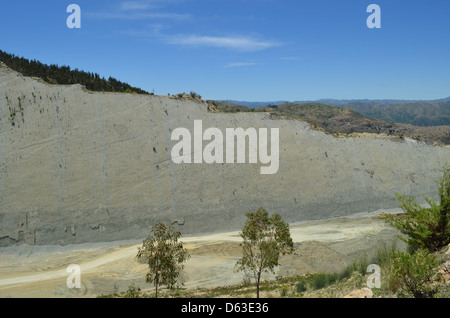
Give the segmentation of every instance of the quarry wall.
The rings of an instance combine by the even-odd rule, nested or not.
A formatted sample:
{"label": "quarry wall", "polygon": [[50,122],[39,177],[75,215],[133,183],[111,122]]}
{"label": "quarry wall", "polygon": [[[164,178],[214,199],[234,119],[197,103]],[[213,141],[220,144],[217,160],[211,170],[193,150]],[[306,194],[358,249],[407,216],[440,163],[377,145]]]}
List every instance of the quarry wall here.
{"label": "quarry wall", "polygon": [[[270,213],[277,212],[289,222],[316,220],[398,207],[395,191],[414,197],[424,195],[435,197],[443,165],[450,162],[450,148],[434,146],[410,140],[397,141],[366,138],[338,138],[313,129],[307,123],[293,120],[275,120],[267,113],[211,113],[203,101],[174,99],[164,96],[88,92],[80,85],[56,86],[0,68],[0,246],[20,244],[65,244],[145,238],[156,221],[172,222],[184,235],[242,229],[246,212],[264,206]],[[279,170],[274,174],[260,174],[261,164],[237,163],[192,163],[174,164],[170,153],[176,142],[171,137],[176,128],[183,127],[193,131],[195,120],[202,120],[203,128],[214,127],[224,131],[230,127],[279,129]]]}

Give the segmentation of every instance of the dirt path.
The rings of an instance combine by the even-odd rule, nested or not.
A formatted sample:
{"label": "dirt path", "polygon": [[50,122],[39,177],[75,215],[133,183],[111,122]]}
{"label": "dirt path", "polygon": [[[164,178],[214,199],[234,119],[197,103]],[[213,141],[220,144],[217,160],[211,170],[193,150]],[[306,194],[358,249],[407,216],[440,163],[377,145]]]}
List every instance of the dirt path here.
{"label": "dirt path", "polygon": [[[117,242],[105,244],[89,244],[65,247],[34,247],[26,246],[0,249],[0,297],[92,297],[117,291],[125,291],[131,283],[145,290],[152,287],[144,282],[147,265],[140,262],[135,258],[140,242]],[[293,275],[313,272],[342,270],[347,265],[384,243],[390,244],[397,232],[383,221],[373,217],[347,218],[291,225],[291,233],[296,249],[293,254],[282,258],[276,275]],[[182,275],[186,288],[201,287],[223,286],[242,282],[243,274],[234,272],[234,265],[241,255],[239,231],[199,236],[183,237],[191,256]],[[65,283],[70,274],[65,271],[70,264],[76,264],[81,267],[81,289],[69,289]],[[267,280],[275,275],[266,275]]]}

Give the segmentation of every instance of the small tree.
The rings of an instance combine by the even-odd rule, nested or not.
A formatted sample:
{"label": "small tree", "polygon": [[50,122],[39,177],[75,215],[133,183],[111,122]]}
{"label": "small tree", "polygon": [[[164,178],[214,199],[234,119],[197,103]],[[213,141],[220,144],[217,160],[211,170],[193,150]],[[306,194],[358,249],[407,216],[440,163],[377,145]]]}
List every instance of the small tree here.
{"label": "small tree", "polygon": [[436,202],[434,199],[425,197],[426,202],[431,206],[429,208],[425,208],[416,203],[414,198],[407,198],[402,194],[395,194],[401,203],[401,207],[405,213],[402,216],[386,215],[384,219],[408,237],[400,239],[404,240],[412,249],[427,248],[431,253],[437,251],[450,243],[450,227],[449,223],[450,219],[450,166],[444,167],[444,173],[439,183],[439,191],[440,203]]}
{"label": "small tree", "polygon": [[181,264],[190,258],[190,256],[183,246],[182,242],[177,241],[182,236],[180,232],[174,230],[173,225],[167,226],[163,223],[159,222],[153,226],[152,233],[143,242],[142,247],[138,248],[137,258],[145,258],[149,266],[149,271],[146,276],[146,282],[154,284],[156,292],[154,297],[158,298],[158,289],[159,285],[166,285],[169,290],[179,286],[178,280],[180,272],[185,266]]}
{"label": "small tree", "polygon": [[279,214],[274,214],[269,218],[268,213],[264,208],[260,208],[255,212],[246,212],[247,220],[243,229],[240,235],[244,241],[241,243],[243,255],[241,259],[236,262],[236,271],[242,271],[254,277],[256,281],[256,289],[257,298],[259,298],[259,291],[262,272],[274,272],[274,268],[278,265],[280,254],[284,255],[293,252],[293,241],[291,237],[288,224],[284,222]]}

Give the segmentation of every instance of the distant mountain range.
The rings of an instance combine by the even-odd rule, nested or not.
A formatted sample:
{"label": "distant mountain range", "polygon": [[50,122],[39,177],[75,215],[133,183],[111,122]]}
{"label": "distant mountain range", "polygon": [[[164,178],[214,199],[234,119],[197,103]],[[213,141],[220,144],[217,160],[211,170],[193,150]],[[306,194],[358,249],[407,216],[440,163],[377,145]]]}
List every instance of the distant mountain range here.
{"label": "distant mountain range", "polygon": [[394,104],[407,103],[413,103],[417,102],[426,103],[435,103],[439,102],[450,101],[450,97],[445,98],[433,100],[406,100],[384,99],[375,99],[377,100],[365,99],[344,100],[334,99],[322,99],[315,101],[295,101],[294,103],[298,104],[303,103],[320,103],[336,105],[345,105],[353,103],[370,103],[385,104],[389,104],[396,103]]}
{"label": "distant mountain range", "polygon": [[366,116],[383,120],[394,123],[410,124],[416,126],[435,126],[450,125],[450,99],[449,101],[431,102],[399,102],[380,104],[382,103],[370,102],[365,103],[359,102],[355,102],[343,105],[340,107],[346,107],[351,109]]}
{"label": "distant mountain range", "polygon": [[226,100],[216,100],[222,102],[226,102],[240,105],[252,108],[271,105],[278,105],[288,103],[300,104],[309,103],[316,103],[336,105],[344,105],[352,103],[375,103],[380,104],[403,103],[413,103],[417,102],[428,103],[434,103],[441,102],[450,101],[450,97],[440,99],[432,100],[406,100],[384,99],[323,99],[308,101],[288,101],[284,100],[280,101],[270,101],[250,102],[246,101]]}
{"label": "distant mountain range", "polygon": [[[314,127],[332,134],[343,134],[366,133],[384,134],[400,138],[407,137],[439,144],[450,145],[450,126],[442,125],[436,125],[422,126],[399,123],[395,123],[380,119],[364,115],[348,107],[343,107],[320,103],[285,103],[277,105],[269,102],[270,106],[266,106],[251,108],[245,106],[227,102],[217,102],[215,101],[210,104],[210,110],[217,112],[269,112],[272,119],[295,119],[304,121],[309,123]],[[403,117],[409,116],[417,118],[435,118],[439,119],[439,110],[430,110],[432,105],[442,104],[447,103],[447,109],[450,108],[450,101],[438,103],[410,103],[404,104],[406,108],[410,112],[403,111]],[[374,105],[388,106],[393,104],[359,103],[363,106],[370,108]],[[418,115],[425,109],[423,108],[428,108],[427,117]],[[390,111],[389,109],[384,112],[389,115]]]}
{"label": "distant mountain range", "polygon": [[353,110],[368,117],[379,119],[394,123],[410,124],[416,126],[437,126],[450,125],[450,97],[429,101],[399,100],[371,100],[367,99],[353,100],[322,99],[315,101],[302,101],[288,102],[284,101],[256,102],[235,101],[229,100],[224,102],[234,105],[241,105],[250,108],[257,108],[267,106],[274,106],[286,104],[324,104],[336,107],[345,107]]}
{"label": "distant mountain range", "polygon": [[223,102],[231,104],[239,105],[244,106],[250,108],[254,108],[272,105],[278,105],[287,103],[291,103],[288,101],[275,101],[269,102],[271,101],[251,102],[244,101],[226,100],[215,100],[218,102]]}

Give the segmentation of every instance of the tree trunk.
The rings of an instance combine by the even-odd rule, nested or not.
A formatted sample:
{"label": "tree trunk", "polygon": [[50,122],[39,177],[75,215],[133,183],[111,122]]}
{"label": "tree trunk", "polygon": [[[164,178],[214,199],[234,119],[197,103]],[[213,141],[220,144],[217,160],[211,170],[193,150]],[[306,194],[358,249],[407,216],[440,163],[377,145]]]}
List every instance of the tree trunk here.
{"label": "tree trunk", "polygon": [[257,275],[257,298],[259,298],[259,292],[260,282],[261,274],[260,271]]}

